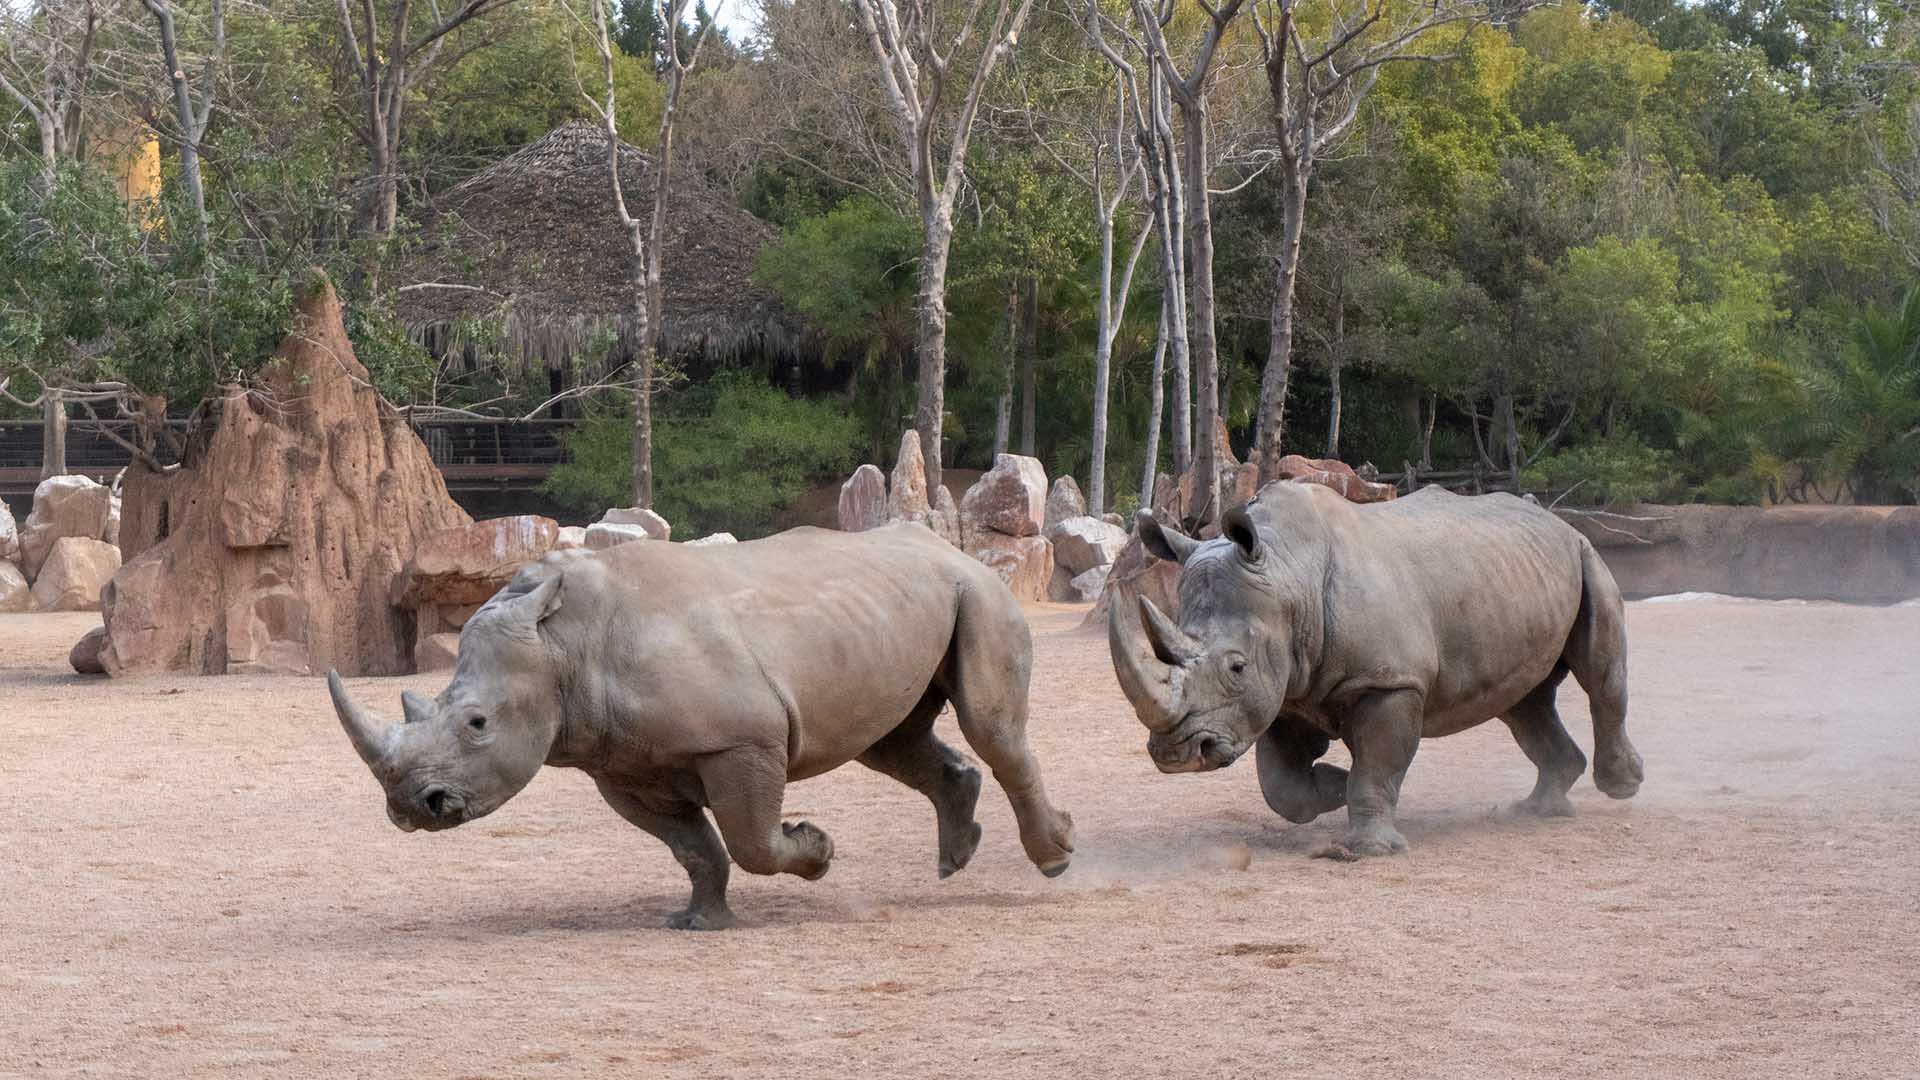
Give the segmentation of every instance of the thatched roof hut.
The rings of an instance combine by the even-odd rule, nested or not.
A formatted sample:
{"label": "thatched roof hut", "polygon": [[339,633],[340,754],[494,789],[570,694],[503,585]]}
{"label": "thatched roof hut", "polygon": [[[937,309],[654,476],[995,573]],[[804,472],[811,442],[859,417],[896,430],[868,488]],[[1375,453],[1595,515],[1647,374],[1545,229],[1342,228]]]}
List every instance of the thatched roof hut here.
{"label": "thatched roof hut", "polygon": [[[611,200],[604,130],[583,121],[562,126],[461,183],[442,197],[403,268],[397,314],[414,339],[441,357],[463,354],[480,322],[503,314],[504,352],[533,371],[563,371],[577,362],[595,370],[606,360],[610,333],[625,346],[633,343],[630,243]],[[794,352],[800,323],[750,279],[757,253],[776,233],[690,172],[674,177],[664,241],[664,336],[668,352],[718,358]],[[649,154],[621,145],[622,180],[630,210],[642,217],[650,203],[654,163]]]}

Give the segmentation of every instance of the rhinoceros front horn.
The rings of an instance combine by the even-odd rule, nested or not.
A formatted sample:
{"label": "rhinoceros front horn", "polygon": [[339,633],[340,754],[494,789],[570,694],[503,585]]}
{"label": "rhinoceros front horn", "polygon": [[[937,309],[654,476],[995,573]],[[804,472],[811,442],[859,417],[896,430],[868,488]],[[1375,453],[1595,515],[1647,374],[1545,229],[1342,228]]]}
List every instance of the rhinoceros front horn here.
{"label": "rhinoceros front horn", "polygon": [[1170,623],[1146,597],[1139,598],[1138,618],[1131,617],[1123,598],[1117,597],[1109,612],[1109,644],[1118,682],[1143,724],[1152,732],[1170,731],[1181,719],[1180,685],[1185,671],[1176,661],[1180,649],[1185,648],[1187,656],[1198,651],[1191,638]]}
{"label": "rhinoceros front horn", "polygon": [[328,688],[340,722],[358,754],[376,776],[385,782],[391,770],[390,738],[386,730],[350,697],[336,670],[328,673]]}

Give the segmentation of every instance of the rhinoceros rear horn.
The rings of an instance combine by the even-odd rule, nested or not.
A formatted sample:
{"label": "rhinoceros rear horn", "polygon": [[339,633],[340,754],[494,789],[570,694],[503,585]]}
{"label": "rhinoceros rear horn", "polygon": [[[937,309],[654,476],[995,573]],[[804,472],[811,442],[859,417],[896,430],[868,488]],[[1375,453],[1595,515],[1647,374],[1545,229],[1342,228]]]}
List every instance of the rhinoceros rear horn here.
{"label": "rhinoceros rear horn", "polygon": [[[1169,730],[1180,719],[1179,685],[1182,669],[1159,656],[1160,648],[1149,632],[1143,632],[1141,619],[1164,618],[1145,598],[1140,598],[1139,619],[1130,611],[1123,597],[1117,597],[1109,612],[1109,645],[1117,680],[1142,723],[1153,731]],[[1176,627],[1174,633],[1186,637]]]}
{"label": "rhinoceros rear horn", "polygon": [[330,695],[343,728],[363,762],[384,782],[391,770],[390,738],[388,732],[350,697],[336,670],[328,673],[328,686]]}

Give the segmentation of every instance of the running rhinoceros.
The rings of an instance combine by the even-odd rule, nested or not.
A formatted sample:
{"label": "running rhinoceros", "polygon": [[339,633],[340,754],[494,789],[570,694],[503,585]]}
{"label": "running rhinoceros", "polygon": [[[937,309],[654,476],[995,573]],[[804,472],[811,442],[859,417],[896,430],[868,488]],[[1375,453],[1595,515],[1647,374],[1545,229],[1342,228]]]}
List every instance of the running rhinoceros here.
{"label": "running rhinoceros", "polygon": [[[784,786],[856,760],[927,795],[936,810],[941,877],[965,867],[981,836],[974,815],[981,775],[932,732],[937,714],[951,700],[961,731],[1010,796],[1027,856],[1049,877],[1066,869],[1072,849],[1072,819],[1050,803],[1025,733],[1031,638],[1018,604],[995,575],[919,525],[901,525],[854,534],[805,528],[746,544],[704,547],[643,541],[600,552],[560,552],[525,568],[465,625],[453,680],[435,700],[403,693],[404,723],[384,728],[350,699],[337,675],[328,676],[334,704],[348,736],[386,791],[388,817],[403,830],[449,828],[491,813],[522,789],[544,765],[582,769],[616,813],[665,842],[692,878],[691,904],[668,921],[675,928],[712,929],[733,922],[725,897],[729,856],[748,872],[819,878],[827,872],[834,845],[817,826],[781,821]],[[701,811],[710,807],[720,835]]]}
{"label": "running rhinoceros", "polygon": [[[1587,765],[1554,709],[1556,689],[1570,670],[1589,695],[1594,729],[1596,787],[1613,798],[1631,798],[1642,781],[1642,760],[1625,735],[1626,661],[1622,605],[1614,580],[1587,541],[1548,511],[1509,494],[1463,497],[1432,487],[1407,498],[1359,507],[1320,486],[1277,482],[1222,519],[1222,537],[1201,543],[1139,515],[1138,532],[1150,553],[1180,562],[1178,624],[1145,599],[1109,610],[1109,643],[1120,685],[1149,731],[1148,753],[1164,773],[1225,768],[1257,741],[1258,778],[1269,807],[1297,824],[1346,805],[1350,827],[1336,855],[1380,855],[1406,849],[1393,819],[1400,786],[1420,739],[1453,734],[1497,716],[1504,720],[1540,775],[1520,809],[1549,817],[1572,813],[1566,793]],[[1316,760],[1340,737],[1352,754],[1352,773]]]}

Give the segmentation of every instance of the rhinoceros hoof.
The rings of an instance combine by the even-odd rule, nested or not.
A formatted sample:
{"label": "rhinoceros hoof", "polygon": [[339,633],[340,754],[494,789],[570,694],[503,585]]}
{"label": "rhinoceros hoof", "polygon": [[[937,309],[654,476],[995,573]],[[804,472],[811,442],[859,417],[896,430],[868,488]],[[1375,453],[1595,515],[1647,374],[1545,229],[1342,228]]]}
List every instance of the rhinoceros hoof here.
{"label": "rhinoceros hoof", "polygon": [[1333,859],[1337,861],[1356,861],[1362,858],[1392,855],[1404,852],[1409,848],[1403,836],[1390,825],[1377,824],[1351,831],[1340,843],[1327,846],[1312,853],[1312,857]]}
{"label": "rhinoceros hoof", "polygon": [[666,920],[666,928],[678,930],[709,931],[732,928],[736,923],[733,913],[724,907],[717,909],[689,909],[672,913]]}
{"label": "rhinoceros hoof", "polygon": [[805,821],[796,823],[782,823],[783,832],[804,855],[801,863],[791,871],[806,880],[819,880],[828,872],[834,852],[834,845],[829,836],[811,823]]}
{"label": "rhinoceros hoof", "polygon": [[1509,810],[1512,814],[1545,818],[1572,817],[1575,813],[1574,807],[1564,794],[1555,794],[1549,795],[1533,795],[1510,805]]}
{"label": "rhinoceros hoof", "polygon": [[942,880],[965,868],[973,855],[983,835],[982,827],[975,822],[970,824],[965,840],[954,845],[952,850],[941,859],[938,874]]}
{"label": "rhinoceros hoof", "polygon": [[1614,799],[1627,799],[1636,794],[1644,778],[1642,757],[1630,747],[1609,756],[1601,757],[1596,763],[1593,773],[1595,785],[1601,792]]}

